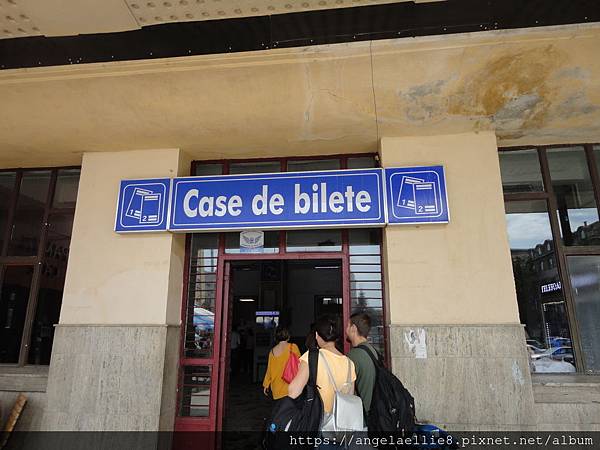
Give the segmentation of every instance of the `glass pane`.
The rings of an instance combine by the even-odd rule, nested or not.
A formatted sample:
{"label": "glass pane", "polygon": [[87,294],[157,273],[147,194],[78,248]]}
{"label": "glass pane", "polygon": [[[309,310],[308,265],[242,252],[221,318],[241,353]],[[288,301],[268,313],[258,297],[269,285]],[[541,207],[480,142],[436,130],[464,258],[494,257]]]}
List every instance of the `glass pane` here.
{"label": "glass pane", "polygon": [[579,337],[586,368],[588,372],[600,372],[600,256],[570,256],[568,262],[569,274],[575,302],[576,317],[579,328]]}
{"label": "glass pane", "polygon": [[212,366],[185,366],[183,369],[181,387],[182,391],[179,415],[186,417],[209,417],[210,395],[210,390],[212,378]]}
{"label": "glass pane", "polygon": [[379,352],[384,353],[383,300],[381,261],[381,231],[377,229],[358,229],[349,231],[350,275],[351,313],[362,312],[367,313],[371,317],[372,325],[369,340]]}
{"label": "glass pane", "polygon": [[531,150],[509,151],[504,151],[499,153],[500,166],[503,189],[505,193],[529,192],[536,191],[543,191],[544,189],[537,150],[533,149]]}
{"label": "glass pane", "polygon": [[53,206],[57,208],[70,207],[75,207],[76,203],[80,173],[80,169],[62,169],[58,171],[56,186],[54,195]]}
{"label": "glass pane", "polygon": [[21,342],[33,271],[33,267],[29,266],[7,266],[4,271],[4,275],[0,292],[0,363],[18,363]]}
{"label": "glass pane", "polygon": [[330,170],[335,170],[340,169],[340,159],[318,159],[316,160],[292,160],[288,161],[287,166],[287,172],[309,171]]}
{"label": "glass pane", "polygon": [[533,372],[575,372],[575,363],[571,346],[571,339],[561,282],[556,265],[556,258],[546,201],[520,201],[506,203],[506,218],[520,319],[525,326],[527,338],[527,346],[530,357],[530,367]]}
{"label": "glass pane", "polygon": [[73,219],[73,214],[56,214],[49,217],[48,233],[45,253],[41,268],[40,286],[35,318],[33,324],[30,345],[29,364],[49,365],[54,333],[54,324],[58,323],[61,306],[69,252]]}
{"label": "glass pane", "polygon": [[379,166],[374,156],[366,156],[364,157],[356,157],[348,158],[347,163],[347,169],[371,168],[375,168]]}
{"label": "glass pane", "polygon": [[279,231],[266,231],[264,234],[264,248],[251,249],[241,248],[240,246],[241,232],[236,232],[226,233],[225,248],[225,253],[231,254],[246,253],[277,253],[279,250]]}
{"label": "glass pane", "polygon": [[217,283],[218,234],[214,233],[192,235],[188,296],[185,325],[185,356],[189,358],[203,358],[212,356],[214,337],[214,318]]}
{"label": "glass pane", "polygon": [[558,215],[562,238],[565,245],[600,245],[600,236],[595,231],[598,220],[597,208],[587,163],[583,147],[550,149],[547,153],[550,172],[558,208]]}
{"label": "glass pane", "polygon": [[275,173],[281,171],[281,165],[280,161],[264,161],[260,162],[250,162],[234,163],[230,164],[229,171],[230,174],[245,174],[268,173]]}
{"label": "glass pane", "polygon": [[593,151],[595,162],[596,168],[599,174],[600,174],[600,145],[596,145],[593,147]]}
{"label": "glass pane", "polygon": [[8,252],[8,256],[32,256],[37,254],[49,186],[50,176],[50,171],[27,171],[23,173],[15,215],[12,232],[12,236]]}
{"label": "glass pane", "polygon": [[292,252],[330,252],[341,251],[342,247],[342,243],[341,230],[326,230],[313,230],[289,231],[286,233],[287,251]]}
{"label": "glass pane", "polygon": [[223,164],[219,163],[210,163],[206,164],[201,162],[195,163],[195,172],[191,175],[198,176],[222,175],[223,171]]}
{"label": "glass pane", "polygon": [[381,231],[378,229],[355,229],[353,230],[349,230],[349,251],[351,255],[379,255],[381,251]]}
{"label": "glass pane", "polygon": [[16,172],[0,172],[0,254],[4,245],[4,239],[7,225],[8,215],[10,207],[10,204],[16,181]]}

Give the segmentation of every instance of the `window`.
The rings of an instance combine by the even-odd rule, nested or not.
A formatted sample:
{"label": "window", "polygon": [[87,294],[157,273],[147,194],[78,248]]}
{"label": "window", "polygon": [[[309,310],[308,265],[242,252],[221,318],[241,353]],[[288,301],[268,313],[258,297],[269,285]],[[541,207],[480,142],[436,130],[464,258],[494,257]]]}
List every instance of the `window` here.
{"label": "window", "polygon": [[350,285],[351,313],[364,312],[370,315],[372,322],[372,328],[369,334],[369,340],[380,353],[384,355],[384,326],[381,245],[381,229],[354,229],[349,231]]}
{"label": "window", "polygon": [[539,162],[537,150],[531,149],[529,150],[523,150],[516,152],[504,152],[500,154],[500,167],[501,171],[503,188],[505,193],[543,191],[544,187]]}
{"label": "window", "polygon": [[[338,155],[315,157],[269,159],[265,160],[261,159],[251,160],[196,161],[192,162],[192,176],[199,176],[224,175],[231,174],[235,175],[244,174],[271,173],[286,172],[315,171],[345,169],[354,169],[375,168],[379,167],[378,156],[373,154],[357,154],[353,155]],[[2,179],[0,179],[0,193],[2,188]]]}
{"label": "window", "polygon": [[340,169],[340,159],[314,159],[312,160],[294,160],[288,161],[287,166],[287,171],[290,172],[308,171],[331,170],[335,170]]}
{"label": "window", "polygon": [[337,229],[329,230],[295,230],[286,232],[286,248],[288,252],[327,252],[329,251],[338,252],[342,250],[342,235],[341,230]]}
{"label": "window", "polygon": [[76,168],[0,171],[0,364],[23,365],[27,364],[40,365],[49,365],[54,333],[54,325],[58,323],[70,243],[80,170]]}
{"label": "window", "polygon": [[565,146],[501,150],[499,155],[504,194],[507,225],[520,318],[525,328],[532,372],[573,372],[600,373],[600,334],[596,325],[600,320],[600,224],[598,209],[600,189],[600,145],[573,145]]}

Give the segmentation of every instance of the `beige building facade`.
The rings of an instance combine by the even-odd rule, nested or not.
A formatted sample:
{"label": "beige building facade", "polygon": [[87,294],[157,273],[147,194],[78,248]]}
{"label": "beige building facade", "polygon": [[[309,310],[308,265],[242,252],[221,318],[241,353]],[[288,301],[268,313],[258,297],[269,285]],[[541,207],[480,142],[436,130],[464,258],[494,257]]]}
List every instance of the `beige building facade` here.
{"label": "beige building facade", "polygon": [[[189,274],[189,237],[182,233],[116,234],[113,227],[120,180],[194,175],[192,162],[336,155],[373,154],[381,167],[445,166],[450,220],[447,224],[387,226],[381,230],[385,346],[391,367],[416,398],[417,417],[451,430],[600,430],[600,384],[595,363],[582,353],[572,373],[532,373],[532,362],[514,267],[515,249],[506,216],[506,173],[499,159],[499,149],[582,145],[591,153],[600,148],[600,24],[587,24],[350,43],[256,52],[0,71],[0,170],[81,166],[62,301],[48,366],[0,366],[0,400],[9,404],[19,392],[27,393],[30,402],[18,426],[34,430],[174,430],[181,423],[182,353],[185,325],[186,280]],[[419,356],[407,338],[412,332],[425,336],[426,357]],[[570,323],[577,323],[576,302],[569,312]],[[218,383],[218,366],[213,366],[212,383]],[[225,384],[210,392],[220,396]],[[188,430],[194,420],[184,420]]]}

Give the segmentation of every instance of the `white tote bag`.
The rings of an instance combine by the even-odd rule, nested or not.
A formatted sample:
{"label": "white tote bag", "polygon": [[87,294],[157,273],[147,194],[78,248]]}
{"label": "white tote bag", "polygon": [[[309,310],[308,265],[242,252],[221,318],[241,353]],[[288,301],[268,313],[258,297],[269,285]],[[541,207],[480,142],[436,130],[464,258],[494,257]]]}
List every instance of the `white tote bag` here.
{"label": "white tote bag", "polygon": [[347,378],[341,389],[338,389],[329,366],[325,357],[319,353],[319,357],[323,362],[335,392],[332,413],[325,413],[323,420],[322,432],[343,432],[364,431],[363,406],[361,398],[351,393],[352,379],[350,359],[347,358],[348,364]]}

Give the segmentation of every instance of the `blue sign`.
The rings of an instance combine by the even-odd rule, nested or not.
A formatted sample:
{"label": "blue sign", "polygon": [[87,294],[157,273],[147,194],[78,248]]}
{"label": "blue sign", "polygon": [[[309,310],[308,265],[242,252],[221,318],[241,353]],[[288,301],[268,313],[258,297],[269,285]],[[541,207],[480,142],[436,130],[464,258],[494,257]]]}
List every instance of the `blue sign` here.
{"label": "blue sign", "polygon": [[449,215],[444,171],[443,166],[430,166],[428,167],[392,168],[385,168],[387,205],[388,213],[388,224],[394,224],[448,223]]}
{"label": "blue sign", "polygon": [[115,231],[120,232],[136,232],[163,231],[167,230],[168,204],[171,180],[165,177],[164,179],[126,180],[121,181],[119,193]]}
{"label": "blue sign", "polygon": [[383,189],[383,173],[381,169],[358,169],[354,170],[219,176],[176,178],[173,183],[169,229],[175,231],[214,230],[230,230],[310,227],[315,228],[349,226],[385,225],[385,213]]}

